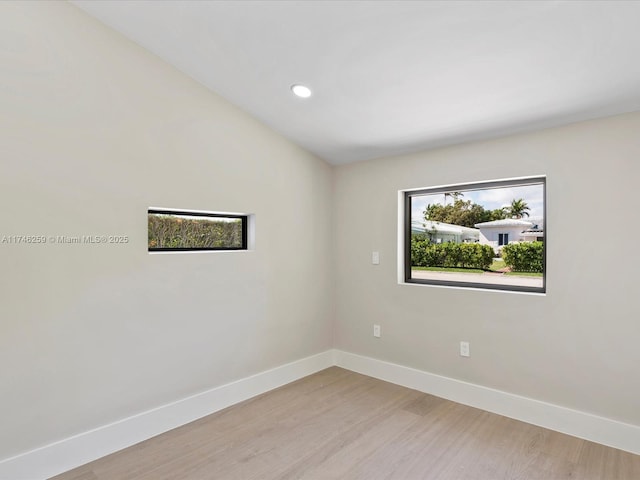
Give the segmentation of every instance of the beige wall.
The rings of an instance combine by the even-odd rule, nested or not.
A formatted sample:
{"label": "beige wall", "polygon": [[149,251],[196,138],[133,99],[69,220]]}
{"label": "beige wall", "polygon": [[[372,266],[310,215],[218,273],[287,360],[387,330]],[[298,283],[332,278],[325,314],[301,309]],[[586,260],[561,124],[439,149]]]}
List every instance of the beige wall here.
{"label": "beige wall", "polygon": [[[640,176],[640,114],[636,113],[532,133],[416,154],[341,166],[335,170],[335,190],[336,348],[639,425],[640,376],[639,372],[640,304],[638,300],[640,261],[637,244],[640,237],[638,209],[638,180]],[[548,247],[547,296],[397,284],[397,253],[398,189],[547,174],[547,215],[545,233]],[[471,358],[457,355],[460,340],[470,341]],[[383,334],[379,340],[372,336],[372,324],[381,324]],[[371,251],[380,251],[381,265],[371,265]]]}
{"label": "beige wall", "polygon": [[[330,348],[332,343],[330,272],[331,169],[326,163],[292,145],[244,113],[67,3],[57,2],[0,2],[0,235],[129,235],[126,245],[0,245],[0,459]],[[151,206],[253,213],[256,219],[256,248],[253,252],[148,255],[146,241],[146,209]]]}

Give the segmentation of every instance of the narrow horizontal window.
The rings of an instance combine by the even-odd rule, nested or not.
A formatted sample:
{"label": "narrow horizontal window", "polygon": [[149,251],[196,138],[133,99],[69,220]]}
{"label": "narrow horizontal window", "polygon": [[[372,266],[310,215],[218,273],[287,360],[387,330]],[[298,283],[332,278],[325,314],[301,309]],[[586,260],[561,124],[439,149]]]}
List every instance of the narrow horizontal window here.
{"label": "narrow horizontal window", "polygon": [[198,251],[221,250],[247,250],[247,215],[232,215],[228,214],[148,209],[148,251]]}
{"label": "narrow horizontal window", "polygon": [[547,229],[546,221],[545,177],[530,178],[452,185],[404,192],[404,282],[448,286],[545,293]]}

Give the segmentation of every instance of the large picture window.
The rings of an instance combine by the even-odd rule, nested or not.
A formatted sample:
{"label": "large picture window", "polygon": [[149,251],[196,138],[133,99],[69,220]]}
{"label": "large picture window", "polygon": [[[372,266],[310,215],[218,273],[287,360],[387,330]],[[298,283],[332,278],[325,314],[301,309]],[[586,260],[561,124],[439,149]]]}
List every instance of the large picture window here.
{"label": "large picture window", "polygon": [[247,250],[247,220],[249,216],[212,213],[148,209],[148,248],[149,252],[162,251]]}
{"label": "large picture window", "polygon": [[545,293],[546,244],[548,236],[545,222],[546,216],[545,176],[434,187],[404,192],[404,281],[410,283]]}

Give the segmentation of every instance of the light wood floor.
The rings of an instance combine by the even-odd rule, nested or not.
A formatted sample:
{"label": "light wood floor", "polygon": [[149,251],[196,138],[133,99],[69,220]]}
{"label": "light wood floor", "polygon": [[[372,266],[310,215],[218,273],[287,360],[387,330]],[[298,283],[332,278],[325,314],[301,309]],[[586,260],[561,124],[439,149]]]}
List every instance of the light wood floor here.
{"label": "light wood floor", "polygon": [[55,480],[112,480],[125,479],[148,480],[175,479],[205,480],[296,479],[423,479],[460,480],[535,479],[640,480],[640,457],[381,381],[338,368],[333,367],[146,441],[56,477]]}

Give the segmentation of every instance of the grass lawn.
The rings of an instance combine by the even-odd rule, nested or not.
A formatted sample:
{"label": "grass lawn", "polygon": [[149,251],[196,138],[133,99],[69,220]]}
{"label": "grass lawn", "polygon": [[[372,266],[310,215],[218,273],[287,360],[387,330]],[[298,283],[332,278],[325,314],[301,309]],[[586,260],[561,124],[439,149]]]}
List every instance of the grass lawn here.
{"label": "grass lawn", "polygon": [[460,268],[456,268],[452,267],[453,268],[443,267],[424,267],[412,266],[412,270],[433,271],[447,272],[464,273],[484,273],[483,269]]}
{"label": "grass lawn", "polygon": [[[480,269],[447,267],[424,267],[412,266],[412,270],[432,271],[462,273],[485,273],[485,270]],[[488,271],[491,272],[496,272],[507,267],[503,259],[497,259],[499,260],[494,260]],[[504,275],[515,276],[542,277],[543,273],[523,272],[505,272]]]}
{"label": "grass lawn", "polygon": [[[486,270],[471,268],[466,268],[444,267],[422,267],[412,266],[412,270],[439,271],[445,272],[466,273],[484,273]],[[506,267],[505,262],[501,260],[494,260],[492,265],[490,266],[489,271],[495,272],[501,269]]]}
{"label": "grass lawn", "polygon": [[492,264],[489,268],[490,271],[497,271],[506,267],[505,261],[501,259],[495,260],[495,258]]}

